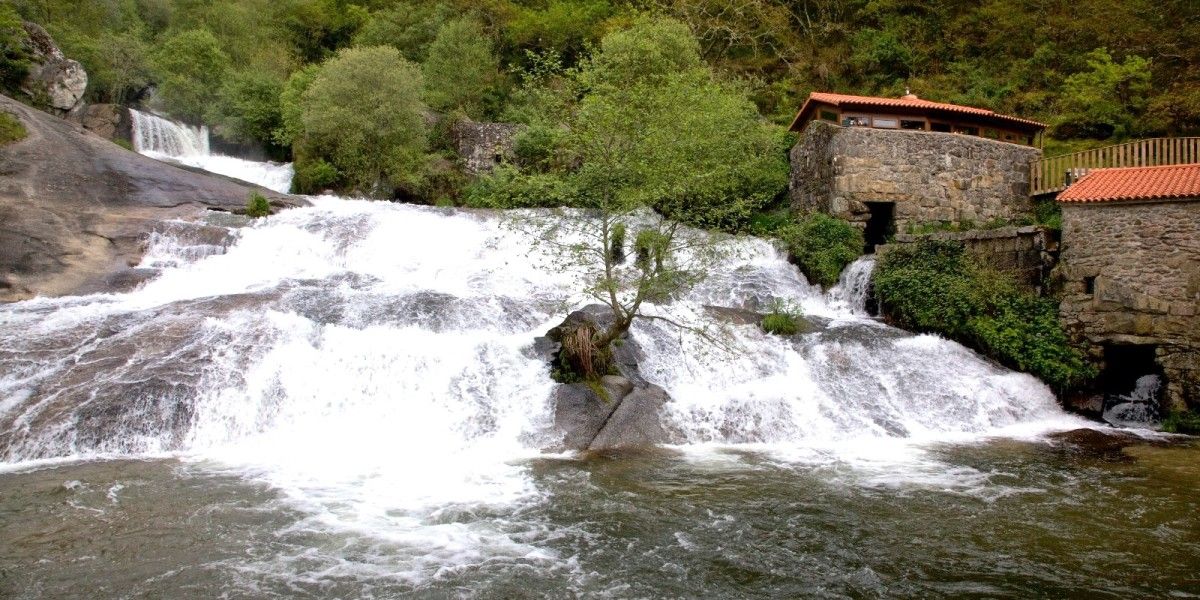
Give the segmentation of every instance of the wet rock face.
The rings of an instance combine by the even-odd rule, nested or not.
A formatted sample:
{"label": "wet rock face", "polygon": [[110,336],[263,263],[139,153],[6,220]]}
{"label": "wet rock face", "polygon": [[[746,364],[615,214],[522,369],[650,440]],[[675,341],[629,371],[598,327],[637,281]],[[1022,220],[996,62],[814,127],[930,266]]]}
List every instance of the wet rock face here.
{"label": "wet rock face", "polygon": [[86,106],[79,116],[80,121],[84,128],[106,139],[113,141],[123,141],[132,144],[132,121],[127,108],[114,104],[94,104]]}
{"label": "wet rock face", "polygon": [[[635,341],[627,335],[613,347],[613,363],[620,375],[606,375],[599,382],[560,384],[554,391],[554,426],[562,441],[549,450],[556,451],[595,451],[646,447],[667,442],[668,436],[661,422],[662,408],[671,399],[665,390],[646,381],[637,370],[642,351]],[[585,320],[601,330],[614,320],[611,311],[603,305],[591,305],[569,315],[563,322],[535,342],[535,350],[548,362],[554,359],[559,348],[557,332],[574,328]]]}
{"label": "wet rock face", "polygon": [[89,76],[79,62],[66,58],[48,33],[37,24],[27,22],[23,24],[29,38],[33,59],[33,65],[22,89],[39,103],[43,102],[53,109],[64,112],[69,112],[78,106],[86,91]]}

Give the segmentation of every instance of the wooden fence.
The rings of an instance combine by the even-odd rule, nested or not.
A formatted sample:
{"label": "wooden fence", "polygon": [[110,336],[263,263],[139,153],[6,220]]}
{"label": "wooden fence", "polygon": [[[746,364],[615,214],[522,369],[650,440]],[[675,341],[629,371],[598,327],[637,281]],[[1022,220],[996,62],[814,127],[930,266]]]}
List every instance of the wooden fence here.
{"label": "wooden fence", "polygon": [[1031,164],[1030,190],[1033,196],[1062,191],[1093,168],[1138,167],[1200,163],[1200,137],[1177,137],[1173,138],[1151,138],[1048,158],[1040,159]]}

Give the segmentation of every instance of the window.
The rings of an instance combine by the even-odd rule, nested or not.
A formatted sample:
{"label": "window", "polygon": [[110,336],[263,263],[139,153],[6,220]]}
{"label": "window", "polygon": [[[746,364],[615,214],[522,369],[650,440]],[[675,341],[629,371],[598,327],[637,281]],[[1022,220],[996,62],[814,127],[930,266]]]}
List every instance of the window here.
{"label": "window", "polygon": [[827,121],[837,123],[838,119],[837,113],[830,111],[821,110],[820,113],[820,119]]}
{"label": "window", "polygon": [[949,124],[943,123],[931,122],[930,127],[931,131],[940,132],[951,132],[951,128]]}
{"label": "window", "polygon": [[913,130],[925,130],[925,121],[905,120],[900,120],[900,126],[902,129]]}
{"label": "window", "polygon": [[994,129],[990,128],[985,128],[983,133],[985,137],[992,139],[999,139],[1000,135],[998,131]]}
{"label": "window", "polygon": [[1096,276],[1090,276],[1084,278],[1084,285],[1085,293],[1089,295],[1095,295],[1095,288]]}
{"label": "window", "polygon": [[849,115],[844,117],[843,122],[843,126],[851,127],[856,126],[870,126],[870,119],[868,116],[858,115]]}
{"label": "window", "polygon": [[976,127],[962,127],[959,129],[959,133],[975,136],[979,136],[979,129]]}
{"label": "window", "polygon": [[893,118],[885,118],[877,117],[873,119],[873,126],[877,128],[898,128],[899,126],[898,120]]}

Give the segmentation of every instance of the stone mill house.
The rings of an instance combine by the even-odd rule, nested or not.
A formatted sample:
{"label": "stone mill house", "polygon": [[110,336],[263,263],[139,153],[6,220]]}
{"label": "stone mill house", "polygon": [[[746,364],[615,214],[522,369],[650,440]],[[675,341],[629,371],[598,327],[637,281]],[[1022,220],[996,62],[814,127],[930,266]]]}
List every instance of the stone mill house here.
{"label": "stone mill house", "polygon": [[1104,367],[1102,387],[1131,390],[1131,381],[1140,375],[1158,374],[1165,379],[1168,408],[1200,408],[1200,163],[1168,166],[1093,170],[1058,196],[1063,213],[1063,237],[1060,267],[1065,283],[1060,313],[1068,330]]}
{"label": "stone mill house", "polygon": [[[1030,288],[1039,291],[1056,259],[1064,284],[1060,314],[1070,334],[1102,369],[1099,388],[1109,393],[1128,393],[1138,377],[1154,373],[1166,381],[1164,403],[1171,409],[1200,406],[1200,163],[1124,168],[1068,169],[1065,181],[1049,182],[1039,167],[1044,124],[979,108],[927,101],[910,94],[897,99],[815,92],[809,96],[790,127],[801,135],[791,152],[790,203],[795,212],[824,212],[863,227],[869,253],[880,243],[916,241],[915,230],[945,230],[925,235],[959,242],[987,263],[1013,274]],[[1045,201],[1056,193],[1064,216],[1060,245],[1042,228],[1017,225],[1032,218],[1035,192]],[[1165,146],[1178,149],[1186,141],[1191,151],[1170,153],[1176,163],[1197,163],[1200,140],[1174,140]],[[1161,153],[1135,154],[1154,158],[1139,164],[1156,164]]]}

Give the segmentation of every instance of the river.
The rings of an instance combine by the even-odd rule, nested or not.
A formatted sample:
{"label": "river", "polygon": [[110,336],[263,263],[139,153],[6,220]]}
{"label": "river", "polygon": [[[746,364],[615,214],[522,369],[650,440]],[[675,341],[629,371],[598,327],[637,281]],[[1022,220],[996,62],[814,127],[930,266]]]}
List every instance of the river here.
{"label": "river", "polygon": [[[578,274],[524,226],[535,213],[499,214],[321,197],[308,206],[256,221],[216,213],[205,224],[177,223],[154,235],[141,265],[160,274],[130,293],[25,301],[0,308],[0,594],[17,598],[298,597],[663,598],[804,597],[1194,597],[1200,594],[1200,531],[1195,490],[1200,488],[1200,450],[1186,438],[1112,430],[1063,413],[1043,383],[995,365],[951,341],[897,331],[868,317],[861,305],[869,260],[850,267],[841,286],[826,294],[807,283],[778,250],[760,239],[737,239],[705,284],[656,310],[717,330],[734,350],[717,349],[662,322],[638,323],[632,335],[646,351],[642,374],[672,394],[663,418],[673,443],[654,451],[581,457],[544,451],[553,437],[549,370],[531,342],[584,302]],[[800,307],[816,328],[794,342],[723,321],[705,306],[762,307],[780,298]],[[236,176],[268,184],[291,167],[240,162]],[[207,169],[206,145],[188,160]]]}

